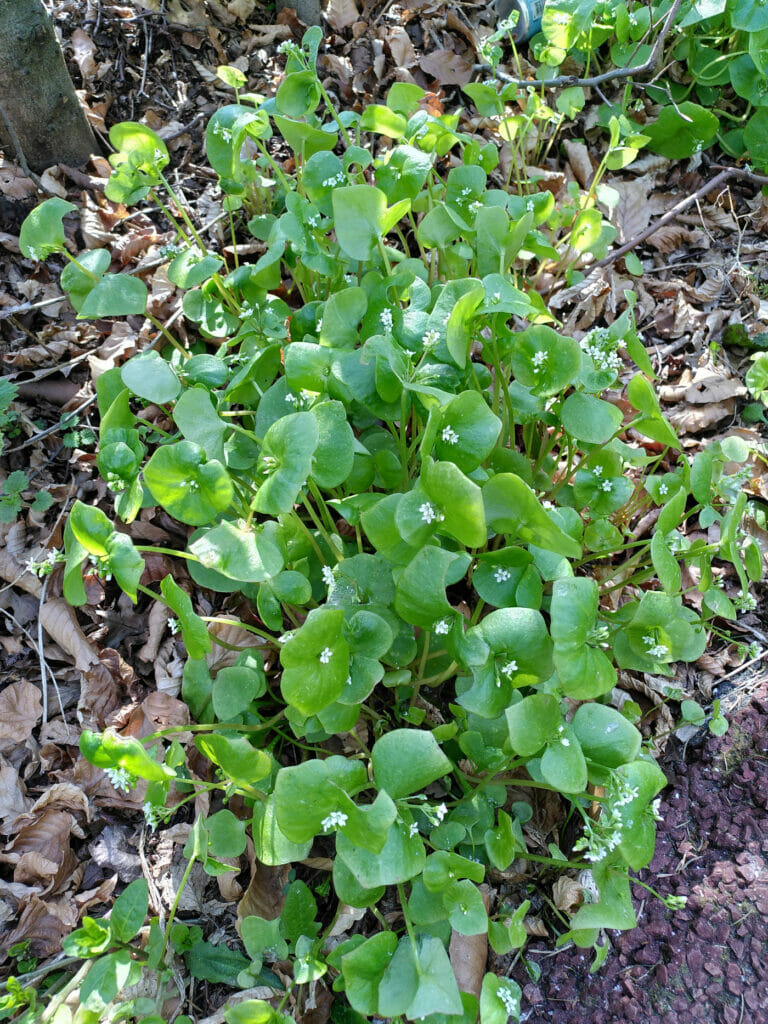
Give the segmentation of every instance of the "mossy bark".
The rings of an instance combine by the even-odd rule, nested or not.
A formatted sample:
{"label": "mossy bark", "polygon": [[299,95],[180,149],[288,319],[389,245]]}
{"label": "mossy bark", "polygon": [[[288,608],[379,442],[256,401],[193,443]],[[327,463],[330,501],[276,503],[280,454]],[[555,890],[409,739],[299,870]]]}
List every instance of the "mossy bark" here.
{"label": "mossy bark", "polygon": [[[49,16],[40,0],[0,0],[0,143],[9,158],[16,159],[16,139],[30,168],[39,171],[59,162],[75,165],[83,164],[98,147],[78,100]],[[15,139],[8,133],[7,122],[11,126]]]}

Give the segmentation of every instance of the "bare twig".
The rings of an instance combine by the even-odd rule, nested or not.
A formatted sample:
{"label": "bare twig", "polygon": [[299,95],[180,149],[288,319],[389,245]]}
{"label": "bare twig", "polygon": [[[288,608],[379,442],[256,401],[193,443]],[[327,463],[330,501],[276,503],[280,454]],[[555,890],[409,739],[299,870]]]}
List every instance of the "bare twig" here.
{"label": "bare twig", "polygon": [[[648,59],[641,65],[614,69],[588,78],[580,78],[574,75],[564,75],[551,79],[540,80],[530,79],[515,79],[498,69],[494,72],[501,81],[523,87],[532,86],[536,88],[554,88],[580,86],[594,87],[610,81],[640,75],[656,69],[665,40],[671,28],[683,0],[675,0],[654,43]],[[489,66],[486,63],[475,65],[475,70],[484,70]]]}
{"label": "bare twig", "polygon": [[638,235],[590,267],[590,272],[608,265],[627,253],[651,236],[664,225],[672,220],[685,209],[710,192],[718,188],[731,178],[738,178],[762,185],[768,185],[768,176],[760,175],[739,167],[732,167],[724,169],[714,178],[701,187],[695,192],[683,198],[654,223]]}

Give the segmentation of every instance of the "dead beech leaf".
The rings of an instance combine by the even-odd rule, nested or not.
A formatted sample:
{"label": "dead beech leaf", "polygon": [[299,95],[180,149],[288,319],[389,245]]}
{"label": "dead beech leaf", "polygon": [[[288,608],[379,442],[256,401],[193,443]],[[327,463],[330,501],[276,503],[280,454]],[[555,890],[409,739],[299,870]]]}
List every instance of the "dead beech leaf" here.
{"label": "dead beech leaf", "polygon": [[397,26],[387,30],[387,40],[392,58],[398,68],[410,68],[414,66],[418,60],[411,40],[404,28]]}
{"label": "dead beech leaf", "polygon": [[[467,936],[452,930],[449,948],[449,956],[460,991],[472,994],[479,1000],[488,957],[488,940],[487,933]],[[490,891],[488,886],[484,884],[479,888],[487,912],[490,904]]]}
{"label": "dead beech leaf", "polygon": [[325,17],[331,27],[335,32],[339,32],[355,23],[359,18],[359,12],[355,0],[330,0],[325,11]]}
{"label": "dead beech leaf", "polygon": [[2,946],[6,949],[20,941],[28,941],[30,952],[39,958],[44,958],[61,951],[61,940],[78,924],[78,912],[73,902],[67,898],[44,901],[34,893],[22,902],[20,915],[16,928],[9,934],[3,935]]}
{"label": "dead beech leaf", "polygon": [[611,214],[611,221],[618,230],[620,243],[625,243],[638,235],[648,226],[651,212],[647,200],[652,184],[651,180],[646,175],[634,180],[629,179],[611,182],[611,186],[619,193],[619,200]]}
{"label": "dead beech leaf", "polygon": [[564,144],[569,164],[576,179],[582,188],[588,188],[594,172],[588,149],[584,143],[568,140]]}
{"label": "dead beech leaf", "polygon": [[668,419],[679,434],[697,434],[703,432],[722,420],[733,416],[735,405],[732,399],[724,402],[701,405],[693,405],[680,409],[668,414]]}
{"label": "dead beech leaf", "polygon": [[137,0],[138,5],[142,8],[164,16],[169,23],[187,28],[205,28],[208,23],[208,17],[205,8],[205,0],[167,0]]}
{"label": "dead beech leaf", "polygon": [[462,56],[446,49],[435,50],[424,56],[419,61],[419,65],[424,72],[435,79],[442,85],[465,85],[473,78],[473,66]]}
{"label": "dead beech leaf", "polygon": [[523,925],[527,934],[531,936],[547,938],[549,934],[548,930],[541,917],[542,916],[529,916],[524,917]]}
{"label": "dead beech leaf", "polygon": [[42,715],[42,696],[39,688],[31,683],[24,681],[9,684],[0,694],[0,739],[11,739],[23,744],[30,736],[35,726]]}
{"label": "dead beech leaf", "polygon": [[96,52],[96,46],[88,35],[81,28],[77,28],[72,32],[71,41],[74,57],[83,78],[83,82],[86,87],[96,73],[96,62],[94,56]]}
{"label": "dead beech leaf", "polygon": [[11,830],[6,823],[12,822],[30,806],[31,802],[26,796],[26,788],[17,771],[6,759],[0,756],[0,820],[3,824],[0,831],[7,834]]}
{"label": "dead beech leaf", "polygon": [[663,254],[669,254],[680,248],[685,244],[693,248],[709,248],[709,240],[703,231],[691,229],[675,224],[665,224],[655,230],[647,242]]}
{"label": "dead beech leaf", "polygon": [[254,859],[252,861],[250,882],[237,907],[237,926],[239,931],[242,920],[246,917],[256,915],[268,920],[273,920],[280,916],[285,900],[283,889],[288,879],[290,865],[270,867]]}
{"label": "dead beech leaf", "polygon": [[553,885],[553,902],[558,909],[572,915],[583,901],[583,891],[581,886],[577,880],[573,878],[565,876],[560,876]]}
{"label": "dead beech leaf", "polygon": [[70,656],[79,671],[86,671],[94,665],[98,659],[95,651],[80,629],[74,609],[61,598],[54,598],[45,602],[40,609],[40,620],[46,632],[62,651]]}

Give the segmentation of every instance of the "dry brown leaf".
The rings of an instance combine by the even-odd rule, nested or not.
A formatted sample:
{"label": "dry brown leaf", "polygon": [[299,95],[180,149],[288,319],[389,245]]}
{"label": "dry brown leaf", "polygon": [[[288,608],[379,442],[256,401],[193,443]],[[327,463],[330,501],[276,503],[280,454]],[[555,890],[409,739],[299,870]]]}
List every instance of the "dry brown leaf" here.
{"label": "dry brown leaf", "polygon": [[74,609],[61,598],[54,598],[45,602],[40,609],[40,620],[46,632],[62,650],[72,658],[76,668],[81,671],[88,671],[98,660],[96,653],[80,629]]}
{"label": "dry brown leaf", "polygon": [[709,240],[703,231],[689,228],[674,224],[665,224],[655,230],[648,240],[649,244],[663,254],[669,254],[685,245],[695,248],[709,248]]}
{"label": "dry brown leaf", "polygon": [[73,32],[70,40],[72,45],[74,58],[78,66],[83,79],[83,83],[87,86],[96,72],[96,62],[94,56],[96,52],[96,46],[86,32],[77,27]]}
{"label": "dry brown leaf", "polygon": [[208,24],[208,17],[205,7],[205,0],[162,0],[136,0],[137,4],[142,8],[162,15],[169,23],[187,28],[206,28]]}
{"label": "dry brown leaf", "polygon": [[548,930],[541,917],[540,915],[535,916],[527,916],[524,918],[523,925],[527,934],[531,936],[546,938],[549,934]]}
{"label": "dry brown leaf", "polygon": [[473,65],[460,55],[446,49],[437,49],[422,57],[419,61],[419,65],[424,72],[434,78],[442,85],[465,85],[473,78]]}
{"label": "dry brown leaf", "polygon": [[3,936],[3,946],[7,948],[22,940],[30,943],[29,951],[40,959],[61,951],[61,940],[78,924],[78,911],[73,902],[66,898],[44,901],[33,893],[22,902],[17,927],[10,933]]}
{"label": "dry brown leaf", "polygon": [[17,771],[4,757],[0,756],[0,818],[3,824],[0,831],[8,835],[12,830],[8,825],[28,809],[31,802],[26,796],[26,788]]}
{"label": "dry brown leaf", "polygon": [[8,684],[0,694],[0,739],[11,739],[22,744],[28,739],[37,723],[42,716],[42,699],[40,689],[31,683],[24,681]]}
{"label": "dry brown leaf", "polygon": [[147,617],[146,638],[145,642],[136,653],[137,659],[147,662],[153,662],[157,656],[171,613],[167,606],[156,600],[151,607]]}
{"label": "dry brown leaf", "polygon": [[612,181],[611,185],[619,194],[619,200],[611,213],[611,220],[618,231],[618,236],[621,243],[627,242],[637,236],[648,226],[650,218],[650,211],[647,201],[652,184],[651,179],[647,176],[643,176],[634,180],[630,179]]}
{"label": "dry brown leaf", "polygon": [[566,140],[564,144],[569,164],[576,179],[582,188],[588,188],[594,173],[594,169],[588,149],[584,143],[571,140]]}
{"label": "dry brown leaf", "polygon": [[417,63],[417,56],[410,38],[404,28],[397,26],[387,30],[387,40],[392,58],[398,68],[411,68]]}
{"label": "dry brown leaf", "polygon": [[267,920],[274,920],[280,916],[285,902],[284,889],[288,879],[290,865],[271,867],[263,864],[253,858],[251,864],[251,880],[237,907],[237,921],[238,933],[242,919],[255,914]]}
{"label": "dry brown leaf", "polygon": [[668,414],[668,419],[679,434],[699,434],[725,419],[733,416],[735,405],[734,400],[726,400],[725,402],[695,405],[676,410]]}
{"label": "dry brown leaf", "polygon": [[355,23],[359,18],[359,12],[355,0],[330,0],[325,11],[325,17],[331,27],[335,32],[339,32]]}
{"label": "dry brown leaf", "polygon": [[576,879],[563,875],[553,883],[553,902],[558,909],[572,915],[583,901],[583,892],[582,887]]}

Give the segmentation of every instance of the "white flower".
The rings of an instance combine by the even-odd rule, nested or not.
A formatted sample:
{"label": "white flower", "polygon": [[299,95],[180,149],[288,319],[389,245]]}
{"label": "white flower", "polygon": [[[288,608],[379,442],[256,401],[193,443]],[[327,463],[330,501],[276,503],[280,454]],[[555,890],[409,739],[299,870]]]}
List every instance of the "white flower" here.
{"label": "white flower", "polygon": [[443,428],[441,436],[443,442],[453,445],[457,444],[459,440],[459,436],[449,425]]}
{"label": "white flower", "polygon": [[333,585],[334,581],[333,571],[330,566],[324,565],[321,570],[321,573],[323,581],[329,587]]}
{"label": "white flower", "polygon": [[330,662],[333,652],[328,646],[324,647],[319,656],[319,659],[322,664],[327,664]]}
{"label": "white flower", "polygon": [[174,636],[178,634],[180,628],[180,624],[178,620],[174,618],[170,618],[167,623],[168,628],[170,633]]}
{"label": "white flower", "polygon": [[346,684],[347,686],[351,686],[352,684],[352,680],[351,675],[348,675],[347,679],[346,680]]}
{"label": "white flower", "polygon": [[434,807],[435,816],[438,822],[442,822],[447,814],[447,808],[445,804],[446,803],[442,803],[435,808]]}
{"label": "white flower", "polygon": [[570,742],[568,738],[566,737],[562,737],[560,741],[561,745],[565,747],[569,747],[570,746]]}
{"label": "white flower", "polygon": [[385,330],[391,332],[393,327],[393,315],[391,309],[385,308],[380,314],[380,323]]}
{"label": "white flower", "polygon": [[135,786],[136,779],[128,770],[122,767],[110,768],[105,769],[105,773],[114,789],[119,791],[128,792]]}
{"label": "white flower", "polygon": [[423,522],[430,524],[433,522],[440,522],[444,521],[444,515],[438,511],[431,502],[424,502],[419,506],[419,510]]}
{"label": "white flower", "polygon": [[534,212],[535,207],[533,199],[529,198],[526,203],[526,212]]}
{"label": "white flower", "polygon": [[321,821],[324,832],[328,832],[331,828],[338,827],[342,827],[348,822],[348,815],[342,812],[334,811]]}
{"label": "white flower", "polygon": [[434,330],[429,330],[424,335],[422,341],[424,348],[428,349],[436,345],[439,340],[439,333]]}
{"label": "white flower", "polygon": [[532,359],[535,374],[539,373],[541,368],[546,360],[546,352],[543,350],[538,350],[533,354]]}
{"label": "white flower", "polygon": [[501,301],[501,293],[497,291],[492,294],[491,299],[491,304],[498,305]]}
{"label": "white flower", "polygon": [[293,405],[298,405],[300,399],[295,395],[290,392],[286,394],[285,399],[286,402]]}
{"label": "white flower", "polygon": [[610,493],[612,489],[612,480],[603,480],[601,485],[601,489],[603,492]]}
{"label": "white flower", "polygon": [[518,672],[518,663],[513,659],[508,662],[501,668],[501,672],[508,677],[511,677],[513,673]]}
{"label": "white flower", "polygon": [[555,508],[554,503],[546,499],[541,501],[542,508],[546,509],[551,510]]}
{"label": "white flower", "polygon": [[666,495],[668,492],[668,487],[665,483],[661,483],[658,489],[660,495]]}
{"label": "white flower", "polygon": [[436,635],[444,635],[450,632],[450,623],[448,619],[442,619],[437,622],[434,626],[434,630],[433,630]]}
{"label": "white flower", "polygon": [[603,467],[597,464],[592,471],[594,476],[597,478],[601,478],[603,471]]}
{"label": "white flower", "polygon": [[569,25],[569,16],[566,12],[562,12],[558,11],[552,15],[552,20],[554,24],[563,25]]}
{"label": "white flower", "polygon": [[316,322],[316,329],[317,333],[320,333],[322,329],[323,319],[321,316]]}
{"label": "white flower", "polygon": [[504,985],[500,985],[497,990],[497,996],[502,1003],[508,1015],[517,1017],[519,1010],[519,999],[516,993],[509,987]]}
{"label": "white flower", "polygon": [[142,808],[146,823],[151,831],[155,830],[162,814],[163,808],[146,801]]}
{"label": "white flower", "polygon": [[658,797],[652,801],[651,808],[652,815],[655,821],[659,821],[663,820],[663,816],[661,815],[660,810],[661,799],[662,798]]}
{"label": "white flower", "polygon": [[418,826],[415,822],[409,825],[409,838],[415,837],[418,833]]}
{"label": "white flower", "polygon": [[293,639],[294,633],[293,631],[288,631],[278,638],[278,642],[284,644]]}
{"label": "white flower", "polygon": [[497,583],[502,583],[508,581],[511,577],[510,571],[502,567],[498,567],[494,573],[494,578]]}

